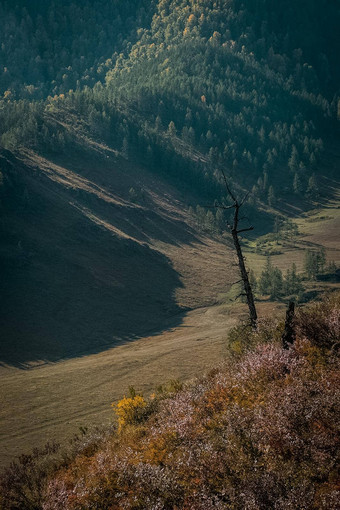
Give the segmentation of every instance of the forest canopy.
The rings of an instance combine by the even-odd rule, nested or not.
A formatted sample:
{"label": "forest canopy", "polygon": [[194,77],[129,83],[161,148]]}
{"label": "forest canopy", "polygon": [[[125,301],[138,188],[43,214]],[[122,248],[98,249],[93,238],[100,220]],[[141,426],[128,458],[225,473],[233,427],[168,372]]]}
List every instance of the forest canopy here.
{"label": "forest canopy", "polygon": [[218,167],[226,168],[229,177],[252,188],[254,200],[264,200],[273,205],[278,186],[281,192],[307,194],[311,176],[317,173],[327,142],[338,130],[339,70],[337,59],[340,43],[337,34],[340,7],[336,2],[275,2],[271,0],[246,1],[142,0],[137,2],[120,0],[25,2],[5,0],[0,7],[0,127],[1,145],[10,149],[28,146],[45,151],[63,151],[82,129],[120,151],[124,157],[132,157],[174,180],[180,179],[205,189],[219,180]]}

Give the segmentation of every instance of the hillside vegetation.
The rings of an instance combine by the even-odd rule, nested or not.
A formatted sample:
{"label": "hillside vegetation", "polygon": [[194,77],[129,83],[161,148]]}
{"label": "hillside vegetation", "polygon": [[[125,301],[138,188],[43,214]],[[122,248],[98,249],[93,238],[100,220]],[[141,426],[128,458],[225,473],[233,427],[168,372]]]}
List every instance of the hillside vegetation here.
{"label": "hillside vegetation", "polygon": [[229,335],[229,359],[204,376],[184,386],[175,381],[160,387],[148,399],[130,387],[130,394],[113,406],[118,417],[118,427],[115,431],[97,432],[79,438],[72,451],[61,457],[56,446],[50,445],[30,456],[24,456],[4,473],[1,479],[3,509],[21,508],[66,509],[202,509],[219,508],[241,509],[319,509],[336,510],[339,498],[339,482],[337,468],[339,429],[339,371],[340,305],[339,294],[299,311],[295,324],[297,335],[294,345],[286,351],[280,344],[282,324],[262,321],[256,333],[237,327]]}

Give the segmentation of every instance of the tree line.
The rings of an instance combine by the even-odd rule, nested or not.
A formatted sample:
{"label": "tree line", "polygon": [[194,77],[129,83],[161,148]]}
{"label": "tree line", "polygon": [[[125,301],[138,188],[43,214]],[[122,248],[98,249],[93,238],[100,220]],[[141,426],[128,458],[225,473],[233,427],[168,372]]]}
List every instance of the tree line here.
{"label": "tree line", "polygon": [[326,254],[324,247],[317,250],[307,250],[305,254],[303,266],[303,273],[299,274],[295,263],[292,263],[291,267],[286,270],[285,275],[278,267],[273,265],[270,257],[267,257],[264,269],[261,273],[260,277],[256,279],[254,272],[250,270],[250,279],[255,294],[260,295],[269,295],[271,299],[278,299],[284,297],[294,297],[301,301],[305,288],[304,282],[316,280],[320,275],[327,274],[334,278],[338,267],[333,261],[329,261],[327,265]]}

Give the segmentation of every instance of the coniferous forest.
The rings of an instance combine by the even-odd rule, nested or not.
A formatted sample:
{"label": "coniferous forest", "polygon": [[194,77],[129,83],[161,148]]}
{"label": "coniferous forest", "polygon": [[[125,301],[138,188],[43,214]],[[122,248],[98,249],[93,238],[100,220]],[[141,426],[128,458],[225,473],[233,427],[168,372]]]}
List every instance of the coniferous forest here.
{"label": "coniferous forest", "polygon": [[174,181],[181,180],[198,189],[211,188],[216,195],[216,182],[220,180],[219,167],[227,169],[229,177],[249,186],[255,199],[273,203],[278,193],[307,194],[315,191],[311,177],[315,180],[328,142],[336,137],[338,128],[339,70],[337,59],[340,44],[337,32],[339,9],[337,2],[301,2],[241,1],[150,1],[127,2],[99,0],[94,2],[2,2],[0,15],[1,31],[0,59],[2,66],[0,89],[1,143],[5,148],[14,149],[23,145],[50,151],[67,150],[82,129],[132,158],[137,158]]}

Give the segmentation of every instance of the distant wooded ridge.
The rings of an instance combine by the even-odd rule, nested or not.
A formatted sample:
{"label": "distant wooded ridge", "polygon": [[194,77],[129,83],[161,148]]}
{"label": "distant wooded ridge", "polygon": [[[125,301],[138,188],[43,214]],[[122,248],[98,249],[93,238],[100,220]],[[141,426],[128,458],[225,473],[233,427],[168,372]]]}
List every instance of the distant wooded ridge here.
{"label": "distant wooded ridge", "polygon": [[96,1],[22,2],[5,0],[0,7],[0,139],[3,146],[11,150],[27,145],[38,150],[63,152],[86,132],[119,151],[125,158],[135,158],[171,178],[218,195],[219,167],[225,168],[230,179],[252,188],[252,198],[273,205],[278,194],[306,195],[315,184],[327,142],[338,134],[339,72],[337,62],[340,46],[337,30],[340,18],[337,2],[275,2],[271,0],[198,2],[183,0]]}

